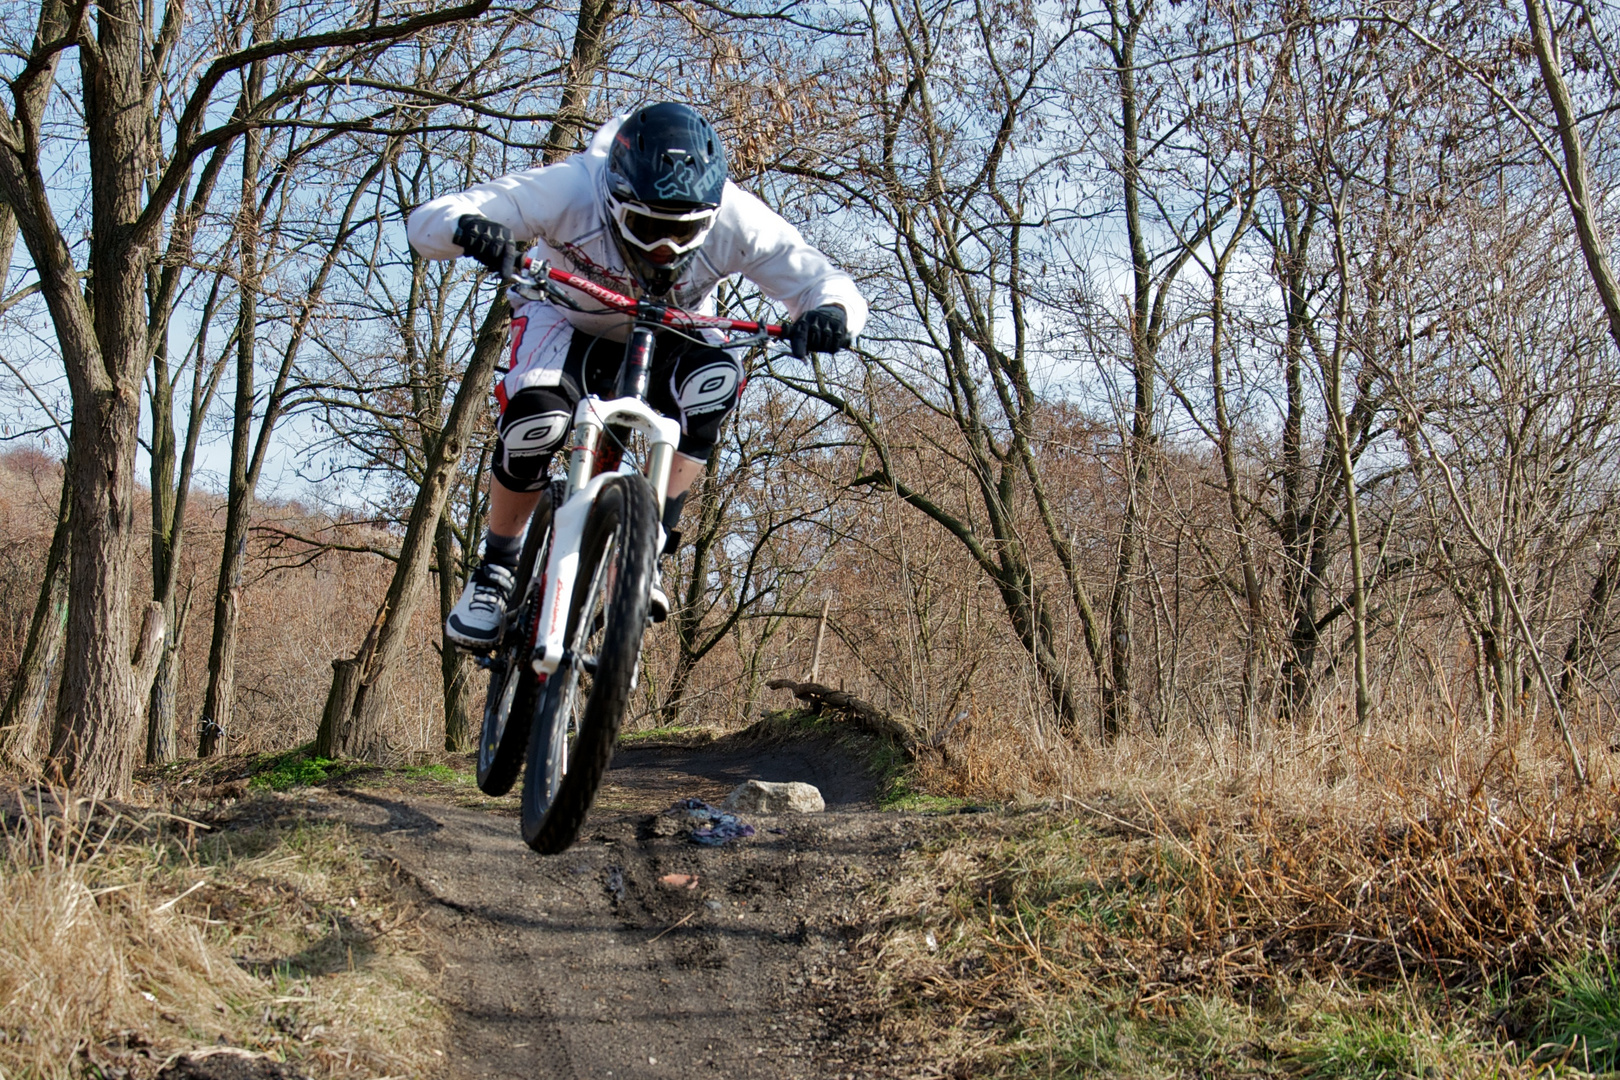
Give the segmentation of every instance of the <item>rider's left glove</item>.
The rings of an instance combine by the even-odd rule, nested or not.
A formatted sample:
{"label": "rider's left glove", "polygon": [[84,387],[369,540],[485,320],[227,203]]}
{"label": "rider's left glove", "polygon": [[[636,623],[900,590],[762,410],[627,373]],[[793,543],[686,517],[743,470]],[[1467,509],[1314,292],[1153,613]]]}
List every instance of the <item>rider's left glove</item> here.
{"label": "rider's left glove", "polygon": [[508,227],[477,214],[464,214],[459,219],[451,241],[461,247],[464,255],[477,260],[492,271],[503,272],[510,271],[515,250],[513,235]]}
{"label": "rider's left glove", "polygon": [[836,305],[827,305],[812,309],[801,316],[788,327],[787,335],[793,356],[803,360],[810,352],[831,353],[849,346],[850,340],[846,331],[847,319],[844,309]]}

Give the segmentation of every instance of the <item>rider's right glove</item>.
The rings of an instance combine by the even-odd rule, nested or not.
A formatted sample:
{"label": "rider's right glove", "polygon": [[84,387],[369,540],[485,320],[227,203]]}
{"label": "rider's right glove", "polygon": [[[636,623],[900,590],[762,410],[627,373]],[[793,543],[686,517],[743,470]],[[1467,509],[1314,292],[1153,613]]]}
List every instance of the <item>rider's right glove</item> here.
{"label": "rider's right glove", "polygon": [[502,272],[510,269],[515,247],[512,232],[508,227],[477,214],[464,214],[459,219],[451,241],[462,247],[464,255],[477,260],[492,271]]}
{"label": "rider's right glove", "polygon": [[804,359],[810,352],[831,353],[849,346],[849,338],[846,332],[846,313],[842,307],[835,305],[824,305],[804,313],[786,329],[792,354],[795,358]]}

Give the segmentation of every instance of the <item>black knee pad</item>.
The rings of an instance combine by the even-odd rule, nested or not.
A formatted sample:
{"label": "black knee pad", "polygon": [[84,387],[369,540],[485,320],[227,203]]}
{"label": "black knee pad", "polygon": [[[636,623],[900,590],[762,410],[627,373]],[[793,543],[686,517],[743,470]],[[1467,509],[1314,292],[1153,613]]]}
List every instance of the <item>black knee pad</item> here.
{"label": "black knee pad", "polygon": [[540,490],[546,484],[548,463],[554,452],[565,443],[572,421],[575,404],[561,387],[528,387],[521,390],[508,401],[500,417],[492,471],[497,480],[509,490],[528,492]]}
{"label": "black knee pad", "polygon": [[745,381],[739,361],[733,355],[718,349],[693,349],[677,361],[669,386],[684,430],[679,447],[680,452],[698,461],[707,461],[718,439],[723,422],[737,404]]}

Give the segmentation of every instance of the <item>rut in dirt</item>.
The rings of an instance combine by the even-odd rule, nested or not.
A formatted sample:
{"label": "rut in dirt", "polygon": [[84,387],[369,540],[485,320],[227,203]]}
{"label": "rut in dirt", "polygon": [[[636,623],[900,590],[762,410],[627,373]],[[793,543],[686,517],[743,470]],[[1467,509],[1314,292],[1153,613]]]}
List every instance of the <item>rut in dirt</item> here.
{"label": "rut in dirt", "polygon": [[[515,802],[500,809],[471,808],[417,795],[342,790],[323,796],[324,810],[377,837],[375,850],[422,892],[430,954],[441,970],[440,998],[454,1016],[444,1075],[455,1078],[737,1077],[777,1080],[910,1075],[913,1053],[882,1043],[858,1002],[853,947],[869,925],[872,895],[906,850],[931,828],[928,819],[877,810],[875,785],[864,762],[833,738],[766,744],[733,738],[705,745],[645,744],[619,749],[578,842],[561,856],[537,857],[520,841]],[[757,835],[716,849],[695,845],[661,812],[683,797],[716,802],[747,779],[806,781],[821,789],[828,811],[815,815],[749,816]]]}

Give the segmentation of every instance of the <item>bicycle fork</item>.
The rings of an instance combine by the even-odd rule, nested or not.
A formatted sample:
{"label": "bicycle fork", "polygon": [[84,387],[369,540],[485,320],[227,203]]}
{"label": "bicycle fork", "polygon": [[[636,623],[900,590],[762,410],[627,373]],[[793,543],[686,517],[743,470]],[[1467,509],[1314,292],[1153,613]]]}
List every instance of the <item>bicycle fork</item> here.
{"label": "bicycle fork", "polygon": [[[648,444],[646,479],[652,488],[656,506],[661,508],[667,498],[669,478],[680,435],[679,423],[656,412],[637,393],[606,401],[588,396],[577,407],[565,500],[553,513],[550,552],[543,580],[545,586],[532,660],[536,674],[550,677],[563,661],[569,601],[574,592],[585,525],[600,489],[612,476],[637,474],[633,466],[624,461],[614,470],[595,472],[602,436],[610,425],[643,433]],[[640,388],[645,390],[645,368],[640,377]]]}

